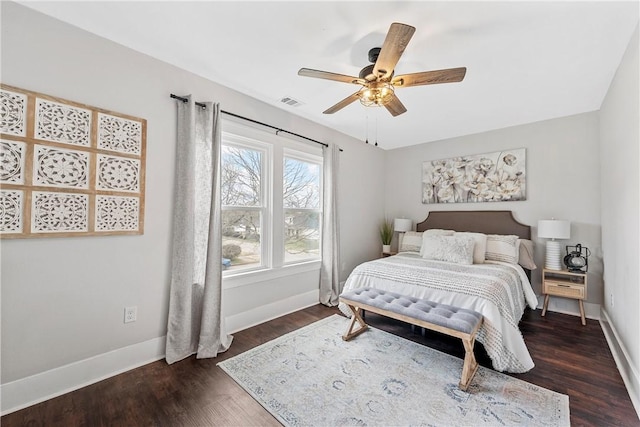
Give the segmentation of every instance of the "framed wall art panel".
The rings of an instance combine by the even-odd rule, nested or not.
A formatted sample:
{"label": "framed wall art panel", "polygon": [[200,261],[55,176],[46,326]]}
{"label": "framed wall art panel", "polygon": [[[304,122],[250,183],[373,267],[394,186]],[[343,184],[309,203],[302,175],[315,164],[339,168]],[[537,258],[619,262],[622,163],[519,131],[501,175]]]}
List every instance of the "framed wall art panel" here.
{"label": "framed wall art panel", "polygon": [[0,90],[2,108],[0,120],[0,238],[15,238],[89,236],[122,234],[129,235],[144,234],[144,220],[146,143],[146,120],[2,84]]}
{"label": "framed wall art panel", "polygon": [[489,153],[428,161],[423,163],[422,174],[422,204],[445,203],[464,203],[526,200],[526,148]]}

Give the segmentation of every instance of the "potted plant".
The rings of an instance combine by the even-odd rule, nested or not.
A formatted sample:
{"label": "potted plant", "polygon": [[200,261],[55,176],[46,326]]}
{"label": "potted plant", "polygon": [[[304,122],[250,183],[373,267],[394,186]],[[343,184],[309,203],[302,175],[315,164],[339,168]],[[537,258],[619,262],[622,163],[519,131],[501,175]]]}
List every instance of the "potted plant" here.
{"label": "potted plant", "polygon": [[380,227],[380,236],[382,241],[383,249],[383,253],[391,253],[391,243],[393,236],[394,229],[393,228],[393,223],[389,220],[385,219]]}

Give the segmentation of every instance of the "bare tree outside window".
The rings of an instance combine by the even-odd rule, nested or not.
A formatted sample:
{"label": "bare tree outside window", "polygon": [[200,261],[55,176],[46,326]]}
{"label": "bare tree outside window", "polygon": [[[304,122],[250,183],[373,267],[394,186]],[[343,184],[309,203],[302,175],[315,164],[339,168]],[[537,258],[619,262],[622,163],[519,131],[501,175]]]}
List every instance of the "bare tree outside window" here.
{"label": "bare tree outside window", "polygon": [[221,185],[221,195],[223,210],[222,214],[223,256],[223,265],[235,269],[253,267],[261,265],[261,243],[260,238],[262,218],[262,190],[263,155],[261,151],[227,145],[223,145],[222,150]]}
{"label": "bare tree outside window", "polygon": [[[228,134],[223,141],[221,156],[220,186],[222,207],[222,263],[230,273],[268,268],[320,259],[320,226],[322,218],[321,186],[322,160],[321,156],[266,143],[237,135]],[[272,195],[282,194],[282,205],[277,209],[270,205]],[[280,163],[270,156],[274,153],[285,152]],[[276,179],[272,174],[281,174],[281,179]]]}
{"label": "bare tree outside window", "polygon": [[223,146],[222,154],[221,185],[222,206],[261,206],[261,200],[262,153],[260,151],[230,146]]}
{"label": "bare tree outside window", "polygon": [[283,188],[285,239],[284,245],[285,251],[285,262],[295,262],[319,258],[320,226],[320,164],[289,157],[284,157]]}

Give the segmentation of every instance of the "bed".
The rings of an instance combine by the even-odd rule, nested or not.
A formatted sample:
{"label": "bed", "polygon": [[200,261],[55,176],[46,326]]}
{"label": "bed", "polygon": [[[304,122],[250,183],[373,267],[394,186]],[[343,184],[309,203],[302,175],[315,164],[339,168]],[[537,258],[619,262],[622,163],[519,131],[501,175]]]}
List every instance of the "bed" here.
{"label": "bed", "polygon": [[[526,271],[521,264],[534,269],[532,257],[526,262],[522,262],[521,252],[532,252],[530,227],[516,221],[510,211],[438,211],[430,213],[424,221],[417,224],[413,237],[420,236],[423,244],[418,248],[407,243],[396,255],[364,263],[356,267],[345,282],[343,292],[366,286],[451,305],[474,310],[482,314],[485,320],[476,338],[482,343],[492,361],[493,368],[498,371],[521,373],[529,371],[534,365],[518,326],[527,305],[534,310],[537,305],[537,298],[529,283],[530,271]],[[342,304],[338,307],[347,317],[352,314],[346,305]],[[481,262],[475,258],[481,252],[488,258]],[[473,259],[477,263],[469,263],[469,250],[474,251]],[[442,251],[443,246],[452,245],[453,251]],[[464,253],[464,260],[457,259],[458,253]],[[480,244],[486,235],[485,248]],[[456,245],[465,247],[460,250]],[[527,243],[527,249],[522,248]]]}

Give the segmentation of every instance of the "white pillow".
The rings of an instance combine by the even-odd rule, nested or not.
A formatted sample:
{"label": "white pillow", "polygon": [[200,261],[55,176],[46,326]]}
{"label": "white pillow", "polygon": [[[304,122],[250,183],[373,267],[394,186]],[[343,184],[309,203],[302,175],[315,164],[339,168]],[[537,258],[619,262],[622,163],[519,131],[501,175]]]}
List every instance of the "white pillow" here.
{"label": "white pillow", "polygon": [[[454,230],[434,229],[428,229],[423,232],[423,241],[421,246],[425,245],[424,244],[424,239],[433,236],[453,236],[455,232]],[[421,247],[420,251],[420,255],[423,256],[423,252]]]}
{"label": "white pillow", "polygon": [[468,236],[452,236],[441,235],[437,236],[427,236],[423,238],[422,251],[422,257],[426,259],[450,262],[469,265],[473,264],[473,250],[475,243],[474,239]]}
{"label": "white pillow", "polygon": [[519,246],[518,242],[519,237],[515,235],[487,235],[486,251],[485,256],[486,260],[500,261],[515,264],[517,264],[519,259]]}
{"label": "white pillow", "polygon": [[399,252],[420,252],[422,244],[423,234],[422,232],[409,231],[405,232],[402,238],[402,242],[399,249]]}
{"label": "white pillow", "polygon": [[453,235],[458,236],[467,236],[473,238],[475,242],[473,256],[473,264],[481,264],[485,262],[485,256],[487,241],[487,235],[483,233],[467,232],[457,232]]}
{"label": "white pillow", "polygon": [[456,233],[455,232],[454,230],[440,229],[428,229],[423,232],[423,235],[434,236],[438,236],[443,235],[448,236],[452,236]]}
{"label": "white pillow", "polygon": [[524,239],[518,239],[517,243],[519,252],[519,257],[518,262],[522,267],[526,269],[533,270],[537,268],[534,259],[534,242],[530,240]]}

